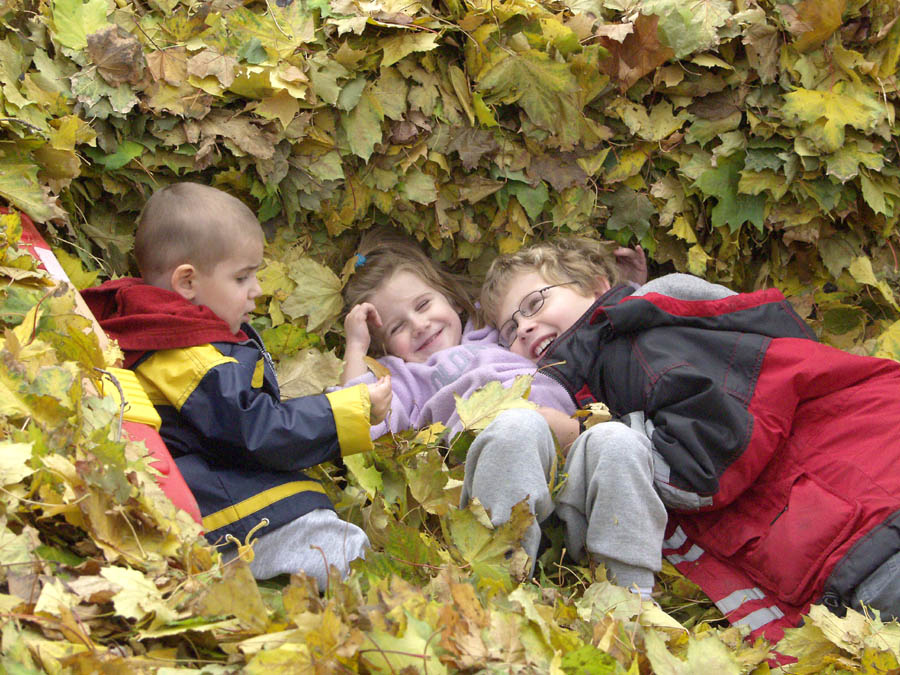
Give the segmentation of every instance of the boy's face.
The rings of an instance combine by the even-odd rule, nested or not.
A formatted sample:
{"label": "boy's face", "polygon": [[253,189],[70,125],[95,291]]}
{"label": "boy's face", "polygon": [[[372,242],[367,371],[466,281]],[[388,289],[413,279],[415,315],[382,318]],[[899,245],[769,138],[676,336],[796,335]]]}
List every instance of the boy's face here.
{"label": "boy's face", "polygon": [[409,362],[423,363],[434,353],[460,344],[462,332],[460,316],[444,294],[428,285],[420,276],[407,271],[399,271],[381,285],[370,301],[375,307],[383,324],[377,330],[387,353]]}
{"label": "boy's face", "polygon": [[[610,286],[605,280],[599,280],[595,294],[584,295],[576,284],[556,285],[535,271],[523,271],[513,275],[498,305],[498,314],[495,318],[502,331],[507,321],[513,320],[516,326],[514,330],[508,333],[508,348],[513,352],[536,362],[551,343],[575,323]],[[543,296],[542,305],[537,299]],[[533,311],[532,316],[522,316]]]}
{"label": "boy's face", "polygon": [[216,264],[211,272],[205,273],[195,268],[195,274],[192,281],[194,294],[191,300],[194,304],[207,306],[228,324],[230,330],[235,334],[239,331],[241,323],[249,320],[249,313],[255,309],[255,300],[262,292],[255,273],[262,264],[263,252],[262,239],[254,237],[243,237],[233,249],[232,255]]}

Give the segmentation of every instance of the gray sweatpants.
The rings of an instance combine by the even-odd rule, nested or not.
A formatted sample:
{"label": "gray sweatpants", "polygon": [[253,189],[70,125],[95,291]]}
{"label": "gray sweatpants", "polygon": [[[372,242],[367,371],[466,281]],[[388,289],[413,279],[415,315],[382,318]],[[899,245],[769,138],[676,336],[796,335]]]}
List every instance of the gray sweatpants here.
{"label": "gray sweatpants", "polygon": [[534,410],[506,410],[475,439],[468,452],[460,506],[476,496],[489,512],[495,526],[508,520],[512,506],[526,498],[537,519],[522,542],[526,552],[534,559],[540,540],[539,523],[555,510],[566,525],[566,540],[570,553],[577,559],[584,559],[586,552],[604,564],[622,586],[653,587],[653,573],[661,568],[661,549],[666,520],[665,509],[653,486],[653,468],[650,442],[647,437],[616,421],[599,424],[581,434],[569,450],[564,471],[569,477],[554,506],[548,488],[555,450],[553,437],[544,418]]}
{"label": "gray sweatpants", "polygon": [[880,614],[882,621],[888,621],[894,619],[900,619],[900,552],[889,558],[856,588],[854,600],[852,604],[853,608],[862,611],[862,604],[871,607],[882,608]]}
{"label": "gray sweatpants", "polygon": [[[301,570],[316,580],[320,591],[326,590],[329,566],[335,566],[344,578],[349,572],[349,565],[352,560],[365,556],[369,541],[364,531],[354,524],[341,520],[334,511],[326,509],[316,509],[270,532],[264,531],[253,544],[254,559],[250,564],[250,569],[255,579],[266,579],[282,574],[291,574]],[[233,559],[236,554],[231,552],[226,558]]]}

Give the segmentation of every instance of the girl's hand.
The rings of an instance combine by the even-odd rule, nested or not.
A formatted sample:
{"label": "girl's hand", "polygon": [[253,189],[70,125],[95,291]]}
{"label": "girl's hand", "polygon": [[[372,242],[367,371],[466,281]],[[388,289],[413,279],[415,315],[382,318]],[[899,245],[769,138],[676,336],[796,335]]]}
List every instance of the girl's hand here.
{"label": "girl's hand", "polygon": [[642,285],[647,282],[648,274],[646,256],[641,246],[637,245],[634,249],[622,247],[615,249],[614,254],[619,272],[624,279]]}
{"label": "girl's hand", "polygon": [[371,404],[370,413],[370,422],[374,425],[383,421],[390,410],[392,395],[390,375],[385,375],[377,380],[374,384],[367,384]]}
{"label": "girl's hand", "polygon": [[383,324],[375,306],[368,302],[355,305],[346,316],[344,322],[345,333],[347,341],[347,352],[367,354],[371,341],[371,336],[369,324],[377,328]]}

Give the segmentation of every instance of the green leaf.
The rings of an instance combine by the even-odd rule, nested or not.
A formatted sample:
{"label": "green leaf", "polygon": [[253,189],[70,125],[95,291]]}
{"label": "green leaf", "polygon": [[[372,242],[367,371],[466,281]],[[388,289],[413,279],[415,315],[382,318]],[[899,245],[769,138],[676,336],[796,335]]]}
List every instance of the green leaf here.
{"label": "green leaf", "polygon": [[532,123],[559,136],[566,141],[573,142],[578,138],[578,111],[574,104],[573,94],[577,91],[577,82],[568,65],[551,60],[547,54],[532,49],[525,52],[508,55],[490,68],[480,77],[477,88],[482,93],[485,103],[520,104]]}
{"label": "green leaf", "polygon": [[650,231],[650,219],[657,211],[647,196],[626,186],[622,186],[612,194],[604,194],[600,200],[610,208],[610,216],[605,225],[607,229],[616,231],[621,230],[627,230],[633,233],[639,241]]}
{"label": "green leaf", "polygon": [[884,280],[878,280],[875,276],[872,265],[871,259],[865,256],[859,256],[850,263],[848,270],[855,281],[859,283],[869,285],[877,288],[888,302],[900,311],[900,307],[889,284]]}
{"label": "green leaf", "polygon": [[365,654],[365,661],[370,672],[389,674],[411,671],[433,673],[437,675],[444,675],[448,672],[446,666],[439,660],[440,648],[440,640],[433,640],[434,630],[429,624],[414,617],[407,611],[405,615],[405,630],[396,634],[377,629],[367,633],[361,647]]}
{"label": "green leaf", "polygon": [[341,117],[341,124],[347,136],[347,142],[353,154],[367,161],[372,154],[376,144],[381,142],[382,136],[382,129],[381,124],[384,118],[381,106],[378,101],[367,87],[354,109],[348,114]]}
{"label": "green leaf", "polygon": [[266,51],[258,37],[253,36],[241,46],[237,53],[239,59],[251,64],[260,64],[265,63],[268,58]]}
{"label": "green leaf", "polygon": [[119,145],[114,153],[98,157],[97,161],[106,167],[107,170],[116,170],[122,168],[134,159],[139,158],[145,150],[144,146],[133,141],[124,141]]}
{"label": "green leaf", "polygon": [[45,222],[52,219],[63,217],[64,213],[42,188],[42,183],[38,180],[39,167],[23,158],[4,156],[0,156],[0,195],[29,216],[37,222]]}
{"label": "green leaf", "polygon": [[106,18],[108,5],[106,0],[54,0],[52,7],[53,24],[55,29],[54,34],[60,44],[74,50],[84,50],[87,46],[87,36],[109,25]]}
{"label": "green leaf", "polygon": [[415,167],[413,167],[407,172],[402,181],[400,187],[400,191],[403,196],[411,201],[423,204],[432,204],[437,198],[437,191],[434,178]]}
{"label": "green leaf", "polygon": [[534,187],[519,181],[510,181],[508,185],[509,192],[514,196],[525,210],[529,218],[533,221],[537,221],[540,215],[549,202],[549,193],[547,185],[542,181]]}
{"label": "green leaf", "polygon": [[382,492],[384,487],[381,473],[374,464],[371,457],[364,453],[358,453],[344,457],[343,461],[353,476],[357,484],[368,494],[370,499],[374,499],[376,495]]}
{"label": "green leaf", "polygon": [[731,232],[735,232],[746,222],[751,222],[761,233],[763,229],[764,210],[766,201],[764,197],[739,194],[740,172],[743,167],[743,158],[739,155],[732,155],[725,158],[720,158],[718,167],[704,172],[695,183],[705,194],[716,198],[717,202],[711,213],[711,221],[714,228],[727,225]]}
{"label": "green leaf", "polygon": [[697,0],[687,3],[680,0],[644,0],[641,9],[642,14],[656,14],[659,18],[658,28],[663,35],[665,43],[675,52],[675,57],[679,58],[715,47],[719,43],[718,30],[731,16],[732,3],[727,0]]}

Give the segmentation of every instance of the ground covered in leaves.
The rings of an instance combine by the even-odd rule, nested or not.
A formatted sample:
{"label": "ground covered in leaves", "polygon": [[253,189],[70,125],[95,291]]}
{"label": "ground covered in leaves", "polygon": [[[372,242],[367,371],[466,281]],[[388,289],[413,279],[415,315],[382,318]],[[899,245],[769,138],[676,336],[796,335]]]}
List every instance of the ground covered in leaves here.
{"label": "ground covered in leaves", "polygon": [[[4,291],[0,312],[5,326],[0,371],[0,486],[3,496],[0,518],[0,666],[10,673],[164,672],[567,673],[766,673],[774,668],[773,651],[800,659],[791,672],[887,672],[900,666],[900,627],[850,612],[844,620],[813,606],[806,623],[775,645],[748,642],[740,629],[727,626],[703,594],[669,567],[660,575],[656,590],[660,607],[605,581],[603,571],[575,566],[563,555],[558,528],[550,527],[536,577],[526,580],[527,558],[517,542],[532,518],[523,504],[515,508],[511,521],[495,530],[479,504],[457,510],[463,456],[472,432],[464,432],[448,445],[439,426],[379,440],[375,453],[351,457],[344,468],[324,464],[319,470],[343,516],[364,526],[374,545],[366,560],[356,562],[348,580],[333,577],[324,595],[303,575],[256,583],[241,558],[224,565],[217,551],[207,546],[196,523],[172,505],[156,485],[143,446],[122,436],[119,408],[113,397],[97,395],[103,370],[119,356],[115,346],[103,353],[87,319],[76,313],[72,288],[53,288],[32,257],[14,247],[20,231],[18,214],[0,215]],[[461,419],[476,429],[495,406],[508,404],[489,390],[484,398],[460,403]]]}

